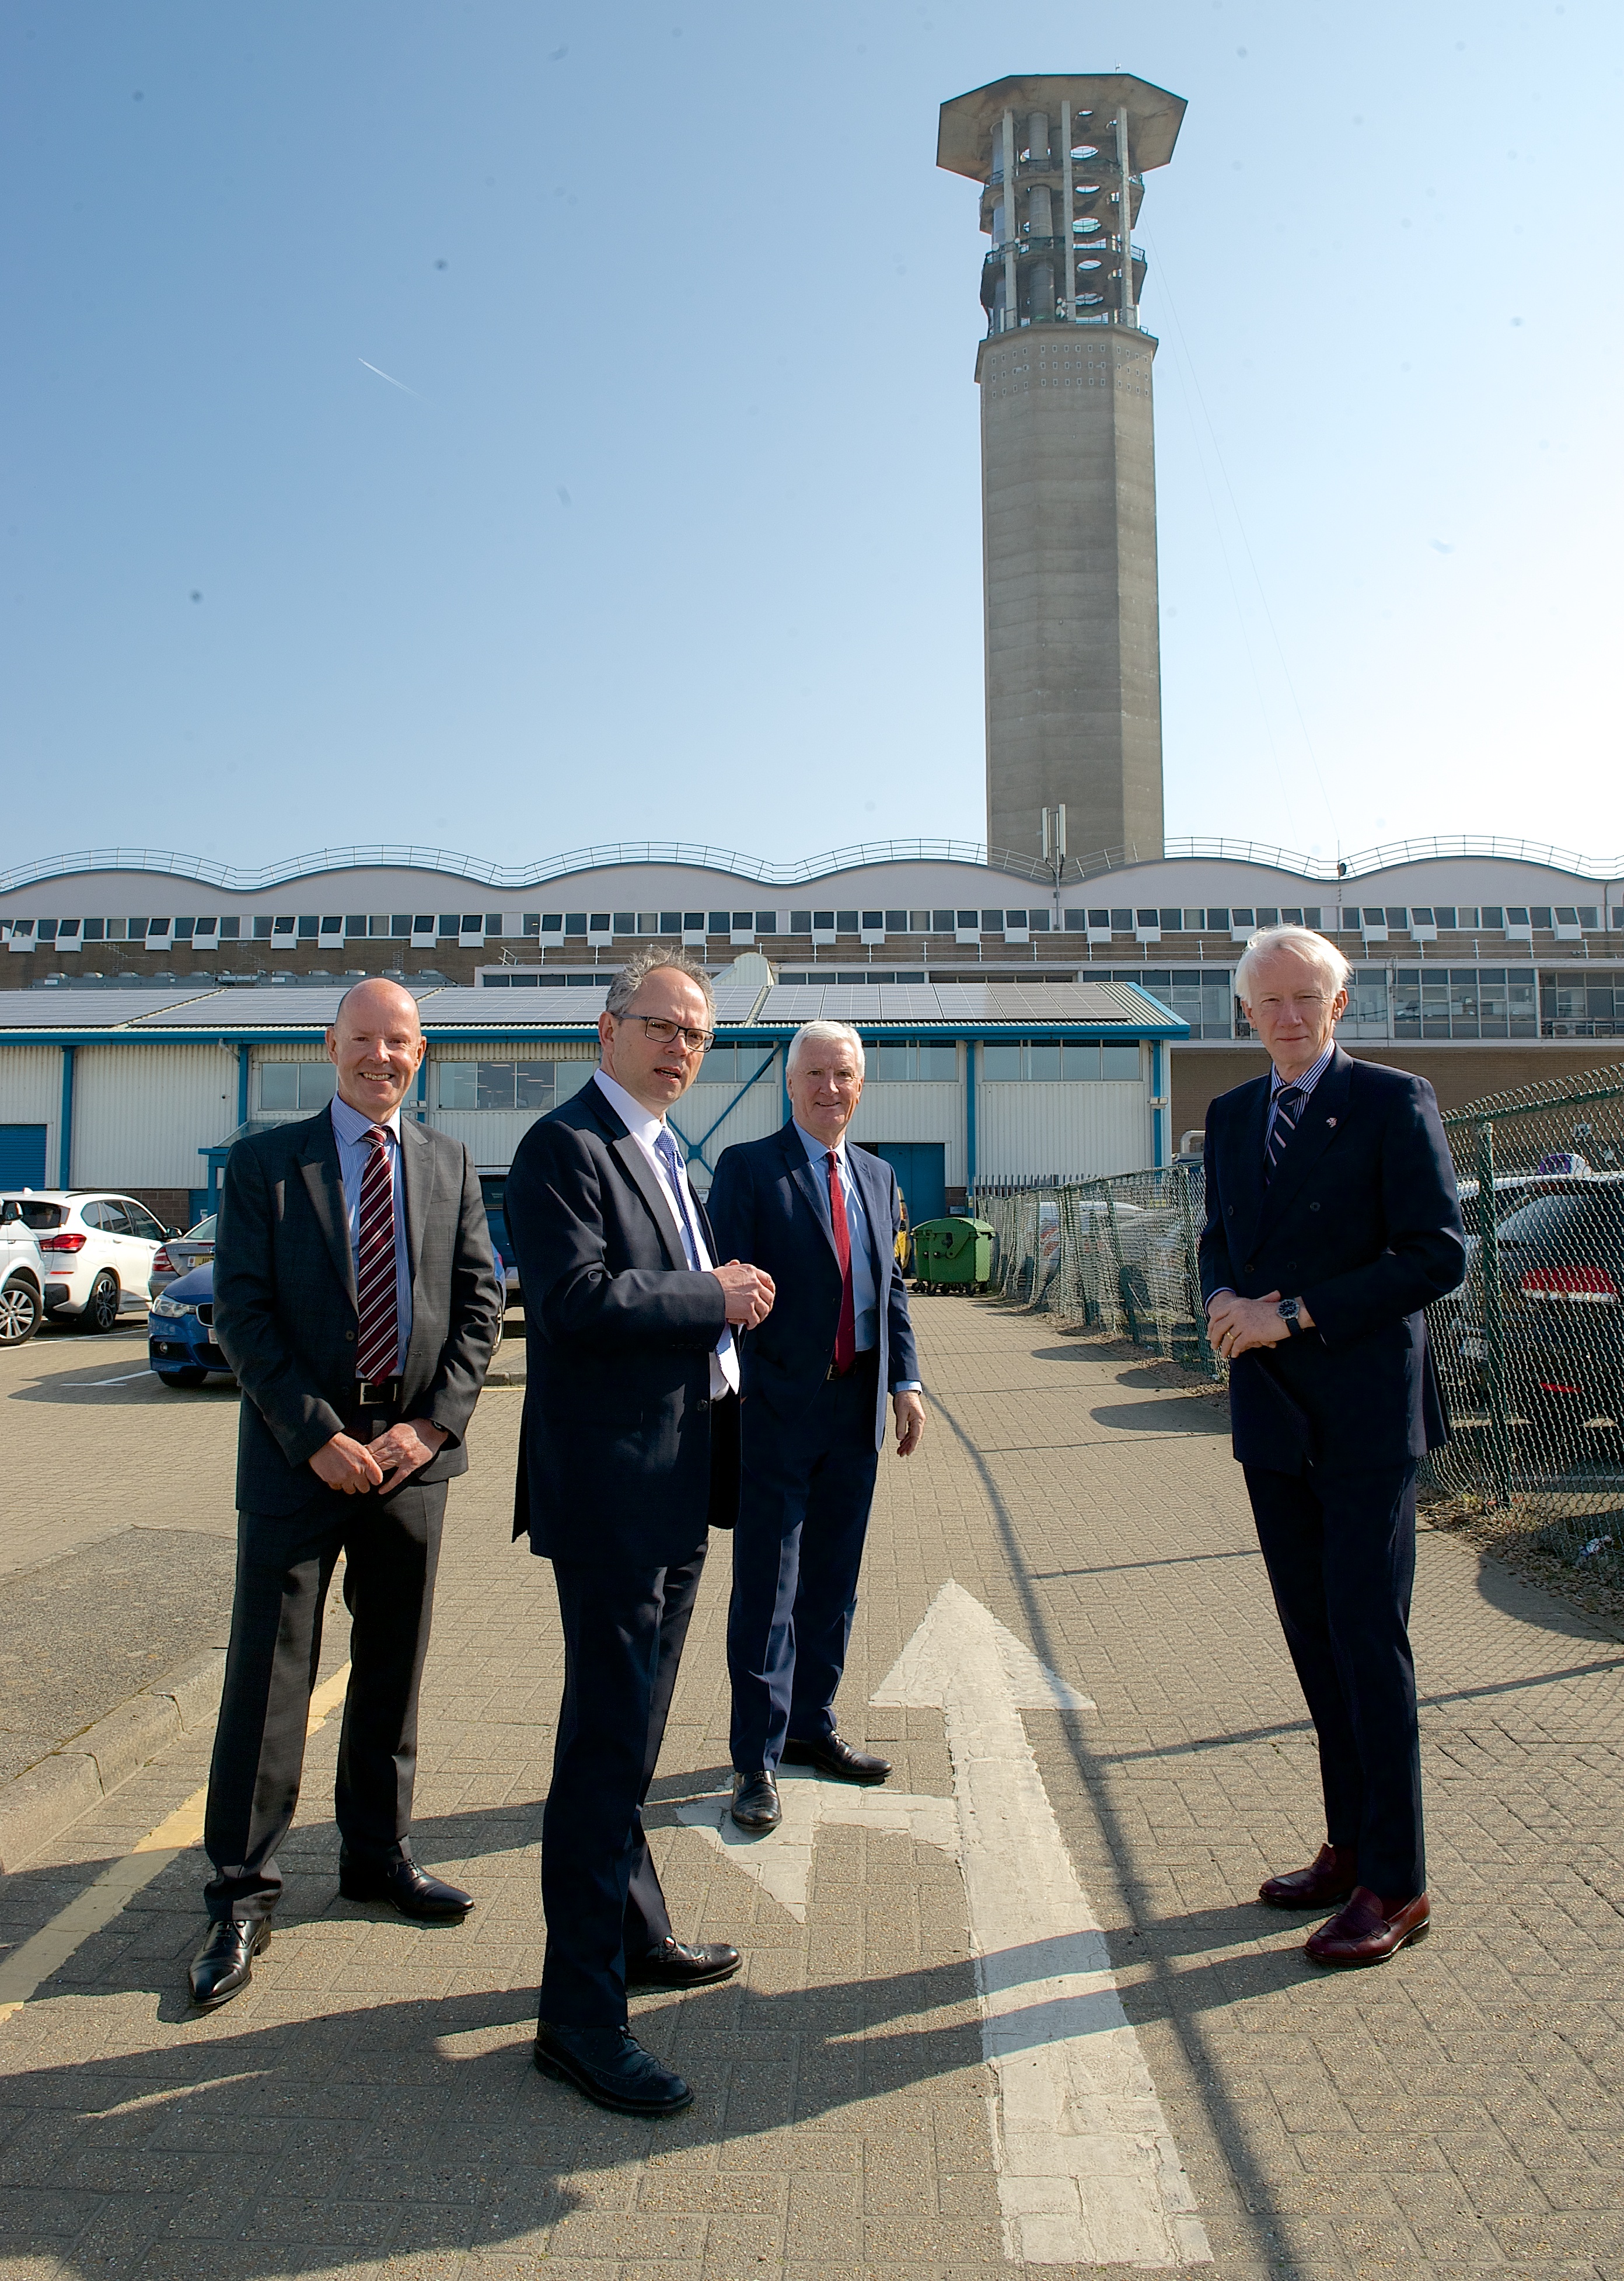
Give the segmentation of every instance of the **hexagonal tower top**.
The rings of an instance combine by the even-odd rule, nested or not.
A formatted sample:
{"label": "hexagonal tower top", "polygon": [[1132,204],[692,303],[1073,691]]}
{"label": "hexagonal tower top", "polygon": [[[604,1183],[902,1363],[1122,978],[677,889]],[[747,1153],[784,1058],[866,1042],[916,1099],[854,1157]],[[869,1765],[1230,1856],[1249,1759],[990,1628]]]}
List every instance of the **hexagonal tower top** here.
{"label": "hexagonal tower top", "polygon": [[985,183],[996,165],[994,139],[1007,110],[1025,118],[1036,112],[1058,122],[1063,101],[1070,104],[1073,124],[1097,123],[1102,131],[1124,110],[1133,166],[1140,172],[1169,163],[1187,107],[1185,99],[1128,73],[1012,75],[941,104],[937,165]]}

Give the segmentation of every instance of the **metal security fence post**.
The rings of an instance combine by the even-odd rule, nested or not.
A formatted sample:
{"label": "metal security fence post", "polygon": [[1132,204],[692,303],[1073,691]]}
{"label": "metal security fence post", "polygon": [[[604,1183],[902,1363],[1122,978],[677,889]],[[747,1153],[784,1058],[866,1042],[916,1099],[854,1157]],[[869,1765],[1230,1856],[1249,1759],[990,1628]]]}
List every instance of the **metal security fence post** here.
{"label": "metal security fence post", "polygon": [[1194,1178],[1190,1167],[1183,1165],[1175,1168],[1183,1233],[1187,1301],[1196,1328],[1196,1351],[1201,1369],[1216,1381],[1222,1376],[1221,1366],[1208,1338],[1204,1307],[1202,1303],[1197,1235],[1192,1189]]}
{"label": "metal security fence post", "polygon": [[1479,1261],[1482,1287],[1482,1324],[1485,1400],[1489,1427],[1489,1477],[1495,1500],[1503,1504],[1510,1498],[1512,1474],[1512,1444],[1506,1378],[1505,1331],[1496,1201],[1493,1118],[1485,1117],[1479,1125],[1477,1133]]}
{"label": "metal security fence post", "polygon": [[1114,1182],[1108,1179],[1101,1183],[1104,1191],[1112,1256],[1115,1268],[1118,1309],[1125,1318],[1128,1335],[1137,1344],[1140,1341],[1140,1327],[1123,1249],[1121,1229],[1117,1212]]}

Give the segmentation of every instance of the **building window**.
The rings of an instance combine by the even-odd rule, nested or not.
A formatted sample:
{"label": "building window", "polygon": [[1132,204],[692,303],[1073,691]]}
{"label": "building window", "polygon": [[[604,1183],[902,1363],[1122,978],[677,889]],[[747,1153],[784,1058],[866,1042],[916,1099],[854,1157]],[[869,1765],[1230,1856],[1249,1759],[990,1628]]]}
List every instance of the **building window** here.
{"label": "building window", "polygon": [[302,1110],[311,1114],[330,1102],[336,1087],[336,1071],[329,1062],[263,1063],[259,1065],[259,1108],[265,1115]]}
{"label": "building window", "polygon": [[1589,970],[1541,973],[1539,987],[1541,1035],[1548,1037],[1624,1038],[1624,971]]}
{"label": "building window", "polygon": [[810,910],[796,909],[791,911],[791,934],[810,934],[813,931],[813,914]]}
{"label": "building window", "polygon": [[859,913],[855,909],[839,910],[836,915],[835,923],[838,932],[844,933],[855,933],[859,932]]}
{"label": "building window", "polygon": [[754,924],[756,933],[765,935],[776,935],[777,932],[777,914],[776,910],[756,910],[754,915]]}
{"label": "building window", "polygon": [[438,1106],[445,1110],[517,1110],[538,1114],[551,1110],[555,1101],[555,1067],[551,1061],[437,1062]]}

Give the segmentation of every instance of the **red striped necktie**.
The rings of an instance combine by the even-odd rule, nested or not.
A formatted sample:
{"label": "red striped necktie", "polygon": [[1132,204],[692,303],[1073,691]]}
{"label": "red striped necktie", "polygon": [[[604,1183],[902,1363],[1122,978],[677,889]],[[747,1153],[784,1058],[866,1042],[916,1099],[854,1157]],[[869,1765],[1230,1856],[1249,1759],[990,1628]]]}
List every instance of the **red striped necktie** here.
{"label": "red striped necktie", "polygon": [[361,1184],[358,1256],[358,1313],[357,1376],[373,1382],[394,1377],[398,1370],[398,1341],[396,1233],[389,1133],[375,1125],[365,1137],[371,1146]]}
{"label": "red striped necktie", "polygon": [[850,1233],[837,1153],[832,1148],[827,1153],[831,1229],[843,1281],[834,1354],[834,1366],[842,1376],[850,1371],[855,1361],[855,1290],[851,1261]]}

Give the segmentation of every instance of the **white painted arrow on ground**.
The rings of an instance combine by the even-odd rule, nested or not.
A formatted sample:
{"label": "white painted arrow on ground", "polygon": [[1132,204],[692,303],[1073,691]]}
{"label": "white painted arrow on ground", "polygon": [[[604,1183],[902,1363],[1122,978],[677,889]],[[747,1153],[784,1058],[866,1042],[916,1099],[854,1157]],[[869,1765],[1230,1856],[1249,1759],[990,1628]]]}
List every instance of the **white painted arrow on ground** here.
{"label": "white painted arrow on ground", "polygon": [[959,1846],[982,2011],[984,2051],[998,2081],[993,2133],[1007,2256],[1035,2263],[1166,2266],[1210,2262],[1210,2252],[1137,2037],[1121,2003],[1102,1930],[1067,1852],[1019,1715],[1021,1709],[1093,1708],[955,1581],[947,1582],[872,1701],[878,1705],[942,1707],[953,1768]]}
{"label": "white painted arrow on ground", "polygon": [[955,1802],[941,1797],[898,1793],[821,1780],[807,1768],[783,1767],[778,1777],[783,1818],[778,1828],[763,1836],[739,1830],[729,1813],[731,1793],[715,1793],[679,1805],[675,1811],[680,1823],[697,1829],[766,1891],[796,1920],[805,1921],[816,1829],[824,1821],[856,1825],[936,1845],[956,1857],[960,1846]]}

